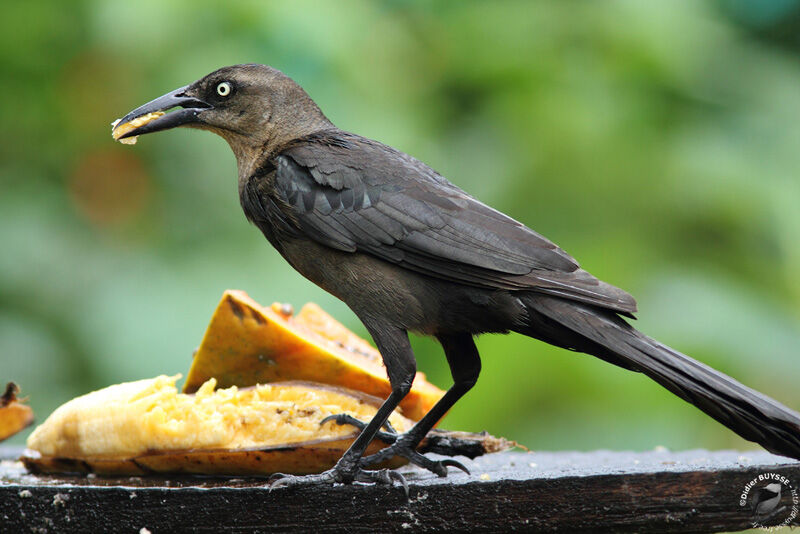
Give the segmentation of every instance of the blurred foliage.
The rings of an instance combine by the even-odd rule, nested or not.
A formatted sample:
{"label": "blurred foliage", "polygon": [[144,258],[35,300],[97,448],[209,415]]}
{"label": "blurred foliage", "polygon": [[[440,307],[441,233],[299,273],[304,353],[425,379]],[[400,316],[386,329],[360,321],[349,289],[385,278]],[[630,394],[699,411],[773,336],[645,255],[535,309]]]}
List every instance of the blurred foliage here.
{"label": "blurred foliage", "polygon": [[[224,288],[242,288],[263,303],[316,301],[357,331],[365,330],[343,304],[297,275],[243,217],[237,201],[235,160],[223,140],[203,132],[178,130],[145,137],[133,148],[111,142],[108,123],[140,104],[229,63],[270,63],[299,81],[338,126],[386,142],[425,161],[460,186],[559,243],[594,274],[637,295],[641,309],[638,328],[796,408],[800,408],[800,180],[800,40],[799,1],[549,2],[262,2],[49,0],[6,4],[0,23],[0,247],[0,379],[18,381],[40,418],[71,397],[108,384],[185,370]],[[481,337],[484,371],[477,387],[447,416],[446,427],[490,431],[539,449],[753,447],[642,376],[517,335]],[[420,369],[445,388],[450,382],[444,358],[434,341],[414,338]]]}

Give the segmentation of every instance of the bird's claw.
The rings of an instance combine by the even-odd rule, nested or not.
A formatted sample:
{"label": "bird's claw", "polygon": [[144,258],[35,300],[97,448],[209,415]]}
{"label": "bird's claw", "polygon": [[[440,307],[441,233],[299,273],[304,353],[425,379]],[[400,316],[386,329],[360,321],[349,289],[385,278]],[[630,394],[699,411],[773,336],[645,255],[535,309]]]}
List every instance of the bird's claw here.
{"label": "bird's claw", "polygon": [[315,485],[332,484],[337,482],[331,470],[318,474],[301,476],[279,473],[275,473],[268,478],[267,483],[270,492],[274,489],[292,487],[306,485]]}
{"label": "bird's claw", "polygon": [[346,474],[335,467],[334,468],[319,474],[301,476],[279,473],[275,473],[268,478],[267,482],[270,492],[274,489],[302,486],[327,485],[338,483],[349,483],[356,482],[366,484],[373,484],[391,486],[396,482],[401,485],[407,498],[409,494],[409,488],[404,476],[399,473],[390,469],[370,470],[359,468],[352,474]]}
{"label": "bird's claw", "polygon": [[446,477],[448,473],[448,467],[453,467],[458,469],[469,475],[470,473],[469,469],[460,462],[453,459],[433,460],[420,453],[398,439],[395,443],[370,456],[363,457],[360,462],[361,467],[367,467],[374,464],[382,462],[396,456],[400,456],[406,458],[412,464],[432,472],[440,477]]}
{"label": "bird's claw", "polygon": [[458,469],[468,475],[471,474],[468,468],[462,464],[462,463],[452,459],[447,459],[439,461],[432,461],[443,471],[440,473],[436,473],[443,477],[447,476],[447,467],[453,467]]}
{"label": "bird's claw", "polygon": [[[328,422],[332,421],[339,425],[351,425],[363,431],[367,424],[346,413],[340,413],[327,416],[320,421],[320,426]],[[375,434],[375,438],[379,439],[384,442],[390,444],[395,442],[398,434],[389,421],[387,420],[383,427],[387,429],[387,432],[380,431]]]}
{"label": "bird's claw", "polygon": [[[428,470],[441,477],[447,477],[448,467],[454,467],[469,475],[470,471],[462,463],[452,459],[446,459],[438,461],[432,460],[415,450],[409,443],[416,440],[411,439],[409,434],[399,435],[388,421],[384,425],[388,432],[380,431],[376,433],[375,437],[391,445],[370,456],[364,457],[358,463],[363,470],[358,473],[377,473],[381,471],[369,471],[365,469],[372,465],[377,464],[396,456],[404,457],[412,464]],[[367,424],[346,413],[328,415],[320,421],[320,426],[331,421],[339,425],[351,425],[363,430]],[[402,476],[397,473],[390,471],[391,476]],[[404,479],[402,485],[407,488]],[[405,441],[401,436],[406,436]]]}
{"label": "bird's claw", "polygon": [[364,470],[362,469],[356,474],[355,481],[361,483],[384,485],[391,486],[396,482],[401,485],[407,499],[409,496],[409,488],[405,477],[401,474],[393,470],[388,469],[374,470]]}

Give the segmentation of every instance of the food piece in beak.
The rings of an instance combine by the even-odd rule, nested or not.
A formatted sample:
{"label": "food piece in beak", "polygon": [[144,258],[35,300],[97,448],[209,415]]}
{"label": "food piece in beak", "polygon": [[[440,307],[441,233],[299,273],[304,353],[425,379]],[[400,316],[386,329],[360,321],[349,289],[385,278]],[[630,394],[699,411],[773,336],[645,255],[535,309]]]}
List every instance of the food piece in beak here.
{"label": "food piece in beak", "polygon": [[[203,111],[213,107],[207,103],[186,94],[188,87],[182,87],[155,99],[135,109],[112,124],[112,137],[116,140],[128,144],[135,144],[135,136],[170,129],[181,126],[202,122],[199,116]],[[170,111],[174,108],[183,108],[178,110]]]}
{"label": "food piece in beak", "polygon": [[148,123],[164,115],[165,113],[161,111],[156,111],[134,118],[133,120],[120,124],[119,125],[121,119],[118,119],[112,123],[112,137],[122,143],[131,145],[137,142],[138,136],[121,139],[119,138],[127,133]]}

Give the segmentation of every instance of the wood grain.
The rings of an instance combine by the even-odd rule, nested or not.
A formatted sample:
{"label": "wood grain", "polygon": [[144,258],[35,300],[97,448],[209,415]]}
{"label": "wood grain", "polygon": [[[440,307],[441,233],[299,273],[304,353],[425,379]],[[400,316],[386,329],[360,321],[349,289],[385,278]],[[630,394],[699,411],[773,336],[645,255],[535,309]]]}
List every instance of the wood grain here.
{"label": "wood grain", "polygon": [[[16,462],[7,459],[0,464],[0,532],[139,532],[143,527],[152,532],[415,532],[438,531],[501,532],[704,532],[733,531],[751,528],[753,519],[750,508],[738,505],[746,483],[766,472],[786,476],[793,488],[800,488],[800,463],[764,452],[700,451],[679,452],[656,451],[646,452],[535,453],[513,452],[493,454],[464,463],[473,471],[470,476],[456,472],[444,480],[414,468],[402,468],[411,488],[409,501],[399,487],[348,486],[267,490],[262,479],[248,479],[136,477],[120,478],[30,475]],[[0,456],[13,459],[21,450],[0,447]],[[786,502],[791,505],[791,494],[784,490]]]}

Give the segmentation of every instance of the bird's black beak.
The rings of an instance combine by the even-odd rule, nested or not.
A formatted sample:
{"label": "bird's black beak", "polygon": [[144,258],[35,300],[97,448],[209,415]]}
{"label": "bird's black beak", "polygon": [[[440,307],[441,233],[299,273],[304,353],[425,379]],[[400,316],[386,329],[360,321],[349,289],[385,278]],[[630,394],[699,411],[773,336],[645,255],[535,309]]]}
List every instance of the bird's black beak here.
{"label": "bird's black beak", "polygon": [[[198,116],[202,111],[211,107],[208,103],[187,95],[186,91],[189,86],[185,86],[155,99],[135,109],[122,118],[114,122],[112,126],[112,136],[118,140],[130,138],[140,135],[173,128],[183,125],[200,122]],[[184,108],[173,112],[164,113],[175,107]]]}

